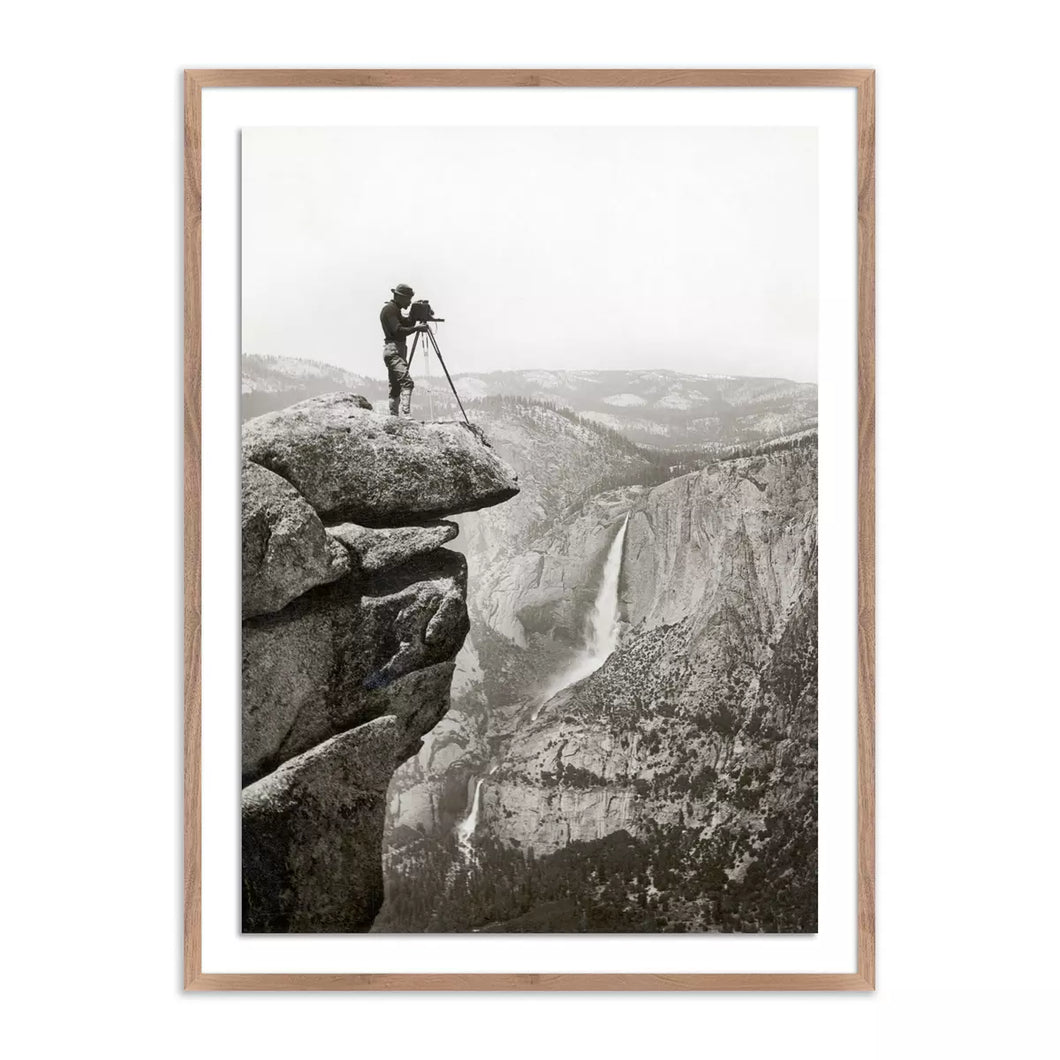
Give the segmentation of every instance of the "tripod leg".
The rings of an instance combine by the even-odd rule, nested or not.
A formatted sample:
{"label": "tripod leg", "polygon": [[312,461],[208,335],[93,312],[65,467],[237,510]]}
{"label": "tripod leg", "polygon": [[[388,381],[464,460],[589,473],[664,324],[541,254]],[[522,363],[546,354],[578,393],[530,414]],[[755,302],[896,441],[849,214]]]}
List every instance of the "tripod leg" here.
{"label": "tripod leg", "polygon": [[427,331],[428,340],[433,347],[435,353],[442,367],[448,382],[462,413],[466,423],[470,426],[470,422],[461,400],[446,366],[439,347],[435,338],[432,332]]}
{"label": "tripod leg", "polygon": [[406,362],[410,368],[416,350],[420,335],[417,331],[414,335],[412,347]]}

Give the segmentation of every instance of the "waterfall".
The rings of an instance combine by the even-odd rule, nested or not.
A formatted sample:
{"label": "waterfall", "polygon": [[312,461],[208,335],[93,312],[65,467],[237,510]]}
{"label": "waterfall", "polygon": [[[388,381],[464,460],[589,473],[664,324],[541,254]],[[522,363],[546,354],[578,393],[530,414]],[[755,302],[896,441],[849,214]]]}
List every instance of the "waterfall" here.
{"label": "waterfall", "polygon": [[620,628],[618,594],[624,543],[629,517],[628,512],[609,550],[606,560],[600,589],[594,602],[591,635],[588,653],[596,663],[594,670],[600,666],[617,647]]}
{"label": "waterfall", "polygon": [[476,783],[471,809],[468,814],[457,826],[457,838],[460,844],[466,849],[470,849],[470,840],[477,826],[480,803],[480,792],[483,782],[483,778],[479,778]]}
{"label": "waterfall", "polygon": [[[541,705],[562,689],[583,679],[599,669],[618,646],[620,627],[618,594],[624,543],[629,517],[628,513],[610,547],[605,561],[601,583],[592,608],[586,645],[571,665],[549,686]],[[541,709],[539,705],[532,715],[532,720],[536,719]]]}

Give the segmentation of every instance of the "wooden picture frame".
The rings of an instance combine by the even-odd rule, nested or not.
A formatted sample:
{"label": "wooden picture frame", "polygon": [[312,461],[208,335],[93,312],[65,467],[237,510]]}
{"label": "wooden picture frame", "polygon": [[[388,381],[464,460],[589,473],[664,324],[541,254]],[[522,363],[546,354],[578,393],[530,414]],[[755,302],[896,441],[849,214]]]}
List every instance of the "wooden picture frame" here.
{"label": "wooden picture frame", "polygon": [[[874,486],[874,249],[875,245],[874,128],[875,91],[873,70],[247,70],[189,70],[185,71],[184,244],[184,982],[185,990],[431,990],[520,991],[873,990],[875,985],[874,740],[875,631]],[[206,89],[268,87],[416,87],[454,90],[469,87],[537,88],[564,87],[678,88],[697,87],[845,88],[857,91],[857,417],[857,964],[854,973],[651,974],[647,973],[297,974],[218,973],[202,971],[201,618],[201,428],[202,310],[201,293],[202,91]]]}

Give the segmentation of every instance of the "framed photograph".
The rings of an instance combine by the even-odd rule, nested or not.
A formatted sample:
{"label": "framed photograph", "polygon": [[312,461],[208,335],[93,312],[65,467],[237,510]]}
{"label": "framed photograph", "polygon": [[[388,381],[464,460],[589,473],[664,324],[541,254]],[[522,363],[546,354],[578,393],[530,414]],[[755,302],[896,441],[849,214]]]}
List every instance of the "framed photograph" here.
{"label": "framed photograph", "polygon": [[871,70],[187,70],[185,77],[185,988],[191,990],[873,990],[874,980],[874,76]]}

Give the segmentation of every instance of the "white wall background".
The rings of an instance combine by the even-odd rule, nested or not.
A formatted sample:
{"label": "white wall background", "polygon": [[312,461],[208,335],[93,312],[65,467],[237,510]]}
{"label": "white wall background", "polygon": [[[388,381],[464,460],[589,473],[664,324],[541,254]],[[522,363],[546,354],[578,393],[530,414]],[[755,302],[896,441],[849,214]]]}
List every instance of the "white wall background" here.
{"label": "white wall background", "polygon": [[[938,3],[763,2],[539,3],[227,3],[21,5],[4,20],[3,349],[6,356],[3,417],[6,703],[3,970],[14,1056],[60,1057],[572,1056],[878,1057],[1044,1055],[1055,1042],[1055,966],[1056,550],[1057,234],[1054,37],[1045,24],[1046,6],[1017,0],[997,9]],[[184,66],[876,66],[879,78],[879,992],[874,996],[184,996],[179,992],[180,380],[180,68]]]}

